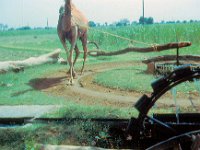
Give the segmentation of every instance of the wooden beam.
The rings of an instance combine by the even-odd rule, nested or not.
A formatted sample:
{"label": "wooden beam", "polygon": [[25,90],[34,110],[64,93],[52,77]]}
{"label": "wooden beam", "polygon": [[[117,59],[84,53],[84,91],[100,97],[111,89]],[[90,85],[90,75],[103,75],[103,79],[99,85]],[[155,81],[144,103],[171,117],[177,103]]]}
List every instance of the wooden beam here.
{"label": "wooden beam", "polygon": [[49,63],[54,63],[58,62],[59,55],[61,51],[62,50],[58,49],[50,53],[43,55],[42,55],[38,57],[32,57],[24,60],[14,61],[8,61],[0,62],[0,74],[6,73],[10,71],[17,72],[22,71],[20,70],[24,70],[24,68],[26,68],[39,65]]}
{"label": "wooden beam", "polygon": [[150,52],[156,52],[172,49],[181,48],[191,46],[191,42],[177,42],[175,43],[171,43],[160,45],[153,45],[149,47],[141,48],[137,47],[133,47],[127,48],[120,50],[110,52],[102,51],[96,50],[98,51],[90,51],[89,50],[88,55],[95,57],[100,56],[108,56],[119,55],[131,52],[147,53]]}

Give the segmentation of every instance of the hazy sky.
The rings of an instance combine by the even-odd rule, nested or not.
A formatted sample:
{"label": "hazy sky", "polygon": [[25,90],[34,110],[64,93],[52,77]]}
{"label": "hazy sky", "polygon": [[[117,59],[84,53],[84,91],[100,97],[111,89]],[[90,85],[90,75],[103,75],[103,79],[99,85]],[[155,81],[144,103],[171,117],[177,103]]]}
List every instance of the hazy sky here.
{"label": "hazy sky", "polygon": [[[38,26],[42,27],[46,26],[47,17],[49,21],[49,26],[55,27],[57,24],[59,7],[63,4],[63,0],[0,0],[0,23],[8,24],[10,28],[11,27],[15,27],[28,25],[32,27]],[[77,6],[85,15],[88,19],[93,21],[102,23],[106,22],[111,23],[119,20],[123,18],[127,18],[132,21],[137,21],[142,14],[142,0],[72,0]],[[150,16],[154,18],[155,21],[168,20],[189,20],[191,19],[196,20],[200,20],[200,0],[145,0],[145,16],[148,17]]]}

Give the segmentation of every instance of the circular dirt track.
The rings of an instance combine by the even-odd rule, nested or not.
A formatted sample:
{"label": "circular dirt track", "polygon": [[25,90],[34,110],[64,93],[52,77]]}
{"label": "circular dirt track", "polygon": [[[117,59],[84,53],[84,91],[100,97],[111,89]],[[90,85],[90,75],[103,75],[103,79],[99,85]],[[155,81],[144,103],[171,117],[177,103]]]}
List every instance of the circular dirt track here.
{"label": "circular dirt track", "polygon": [[[72,86],[67,85],[68,80],[67,77],[67,70],[62,70],[49,74],[44,77],[39,79],[35,79],[31,84],[32,87],[36,89],[47,93],[51,95],[62,97],[77,103],[88,105],[94,105],[120,107],[132,107],[135,102],[144,94],[151,94],[149,93],[143,93],[135,91],[128,91],[116,89],[107,88],[96,84],[93,80],[96,74],[106,71],[119,68],[142,65],[141,63],[137,62],[130,61],[121,63],[117,62],[109,62],[98,64],[87,65],[83,75],[80,75],[79,70],[77,76],[78,78],[74,80],[74,85]],[[158,101],[157,105],[161,108],[171,107],[175,107],[173,100],[173,95],[169,92],[163,97],[164,101]],[[179,101],[179,105],[183,106],[183,107],[192,105],[182,92],[177,95],[177,100]],[[172,99],[172,101],[168,100]]]}
{"label": "circular dirt track", "polygon": [[141,97],[143,93],[138,92],[121,90],[117,89],[112,89],[108,88],[98,85],[95,83],[93,81],[94,76],[98,73],[113,69],[126,67],[136,65],[140,65],[139,63],[133,62],[125,62],[121,63],[117,62],[113,62],[111,63],[105,63],[89,65],[86,66],[86,70],[84,71],[83,75],[80,75],[80,71],[77,71],[77,79],[74,79],[74,84],[71,86],[67,85],[67,70],[60,70],[60,71],[43,76],[43,78],[35,79],[34,80],[31,84],[32,87],[36,89],[47,93],[52,95],[57,96],[65,97],[66,99],[74,101],[78,103],[83,103],[88,105],[92,105],[96,104],[101,105],[106,105],[106,106],[110,105],[118,107],[129,107]]}

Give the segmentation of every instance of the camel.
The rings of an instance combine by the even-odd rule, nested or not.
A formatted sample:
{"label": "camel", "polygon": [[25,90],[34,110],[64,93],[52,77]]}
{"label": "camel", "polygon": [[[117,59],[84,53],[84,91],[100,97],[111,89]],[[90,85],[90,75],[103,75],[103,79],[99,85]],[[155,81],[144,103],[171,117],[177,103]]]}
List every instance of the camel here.
{"label": "camel", "polygon": [[[65,3],[64,8],[62,5],[59,11],[60,14],[57,27],[57,32],[60,40],[67,54],[67,60],[70,66],[70,68],[68,72],[70,75],[69,84],[73,84],[73,80],[76,76],[76,74],[74,70],[74,66],[80,53],[80,52],[77,45],[77,40],[79,39],[81,40],[84,52],[84,58],[83,65],[81,71],[81,75],[83,72],[87,55],[87,35],[88,25],[88,21],[85,16],[81,13],[71,1],[72,0],[65,0]],[[71,45],[70,50],[69,52],[68,49],[66,45],[66,40],[68,40]],[[73,53],[75,49],[75,53],[76,53],[74,61],[73,60]]]}

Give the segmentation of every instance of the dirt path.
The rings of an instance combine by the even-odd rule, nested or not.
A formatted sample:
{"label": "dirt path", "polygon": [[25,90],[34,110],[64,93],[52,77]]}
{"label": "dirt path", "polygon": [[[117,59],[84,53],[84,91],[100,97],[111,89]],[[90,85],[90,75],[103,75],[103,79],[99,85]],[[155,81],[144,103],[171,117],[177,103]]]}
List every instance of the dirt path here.
{"label": "dirt path", "polygon": [[51,74],[50,76],[35,80],[34,79],[34,83],[30,83],[35,89],[43,91],[57,96],[61,96],[79,103],[83,103],[89,105],[97,104],[100,105],[107,105],[105,106],[111,105],[117,107],[129,107],[133,105],[133,103],[137,101],[142,95],[142,93],[136,92],[124,91],[122,90],[112,89],[97,85],[97,84],[93,83],[93,79],[96,74],[102,72],[109,70],[126,67],[136,65],[140,65],[139,63],[131,62],[125,62],[123,63],[107,63],[105,66],[105,63],[93,65],[89,65],[88,64],[87,69],[84,73],[84,75],[78,75],[78,79],[73,80],[75,81],[73,86],[67,86],[66,71],[61,70],[61,71],[54,73],[56,74]]}
{"label": "dirt path", "polygon": [[[96,74],[109,70],[137,65],[141,65],[141,63],[133,62],[129,61],[129,62],[118,63],[114,62],[110,63],[104,63],[98,64],[88,65],[84,74],[85,75],[78,75],[78,79],[75,79],[75,82],[73,86],[67,86],[66,70],[61,70],[57,72],[42,76],[44,78],[34,79],[29,83],[34,89],[45,92],[52,95],[67,98],[65,99],[77,103],[92,106],[90,105],[109,106],[120,108],[125,107],[132,107],[135,102],[144,94],[151,94],[149,93],[144,93],[133,91],[125,91],[117,89],[112,89],[101,86],[94,83],[94,78]],[[24,105],[20,106],[0,106],[0,118],[3,118],[31,117],[35,118],[45,114],[46,113],[57,111],[61,106],[50,105],[44,106],[39,105],[29,106]],[[164,108],[170,107],[175,108],[172,95],[168,94],[162,97],[165,100],[159,100],[158,106]],[[187,98],[185,94],[180,95],[182,96],[177,96],[178,103],[182,106],[190,106],[191,102]],[[198,107],[200,104],[200,102],[198,102]]]}
{"label": "dirt path", "polygon": [[[54,73],[49,76],[39,79],[33,81],[35,82],[30,84],[37,90],[41,90],[50,94],[57,96],[65,97],[67,100],[71,100],[77,103],[88,105],[94,105],[118,107],[132,107],[135,102],[144,94],[151,94],[149,93],[143,93],[135,91],[125,91],[117,89],[112,89],[101,86],[94,83],[93,80],[96,74],[109,70],[137,65],[138,66],[143,64],[136,62],[130,61],[121,63],[117,62],[88,65],[84,75],[78,75],[78,79],[75,79],[75,82],[73,86],[67,86],[66,71],[62,70]],[[166,107],[166,106],[175,107],[172,95],[171,96],[170,92],[164,96],[164,100],[158,102],[159,106]],[[176,97],[180,102],[179,104],[183,106],[189,106],[191,102],[183,94]]]}

